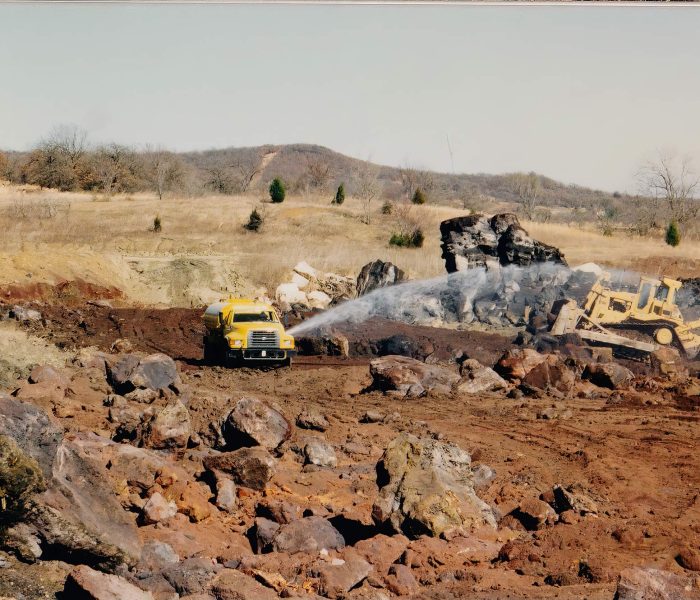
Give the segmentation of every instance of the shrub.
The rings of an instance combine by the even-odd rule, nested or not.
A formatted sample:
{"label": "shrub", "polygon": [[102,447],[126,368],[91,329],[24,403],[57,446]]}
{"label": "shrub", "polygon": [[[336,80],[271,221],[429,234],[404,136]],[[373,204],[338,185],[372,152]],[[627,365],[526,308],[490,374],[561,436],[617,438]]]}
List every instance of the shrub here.
{"label": "shrub", "polygon": [[391,202],[387,201],[382,205],[381,212],[384,215],[391,215],[393,210],[393,205]]}
{"label": "shrub", "polygon": [[153,221],[153,226],[152,230],[156,233],[161,232],[162,228],[162,226],[161,219],[159,215],[156,215]]}
{"label": "shrub", "polygon": [[423,204],[427,201],[424,194],[420,188],[416,188],[416,189],[412,198],[412,202],[415,204]]}
{"label": "shrub", "polygon": [[681,240],[680,230],[676,221],[671,221],[666,229],[665,240],[668,245],[675,247],[679,245]]}
{"label": "shrub", "polygon": [[255,232],[259,231],[263,224],[264,220],[264,216],[259,212],[257,208],[255,208],[250,212],[249,221],[243,226],[246,230]]}
{"label": "shrub", "polygon": [[285,186],[283,182],[279,178],[275,178],[271,183],[269,189],[270,198],[273,203],[280,203],[284,201],[286,192]]}
{"label": "shrub", "polygon": [[337,205],[342,205],[345,199],[345,197],[344,184],[341,183],[338,187],[334,198],[333,203]]}
{"label": "shrub", "polygon": [[389,241],[389,244],[394,246],[410,248],[419,248],[423,246],[424,236],[422,230],[417,229],[409,233],[393,233]]}

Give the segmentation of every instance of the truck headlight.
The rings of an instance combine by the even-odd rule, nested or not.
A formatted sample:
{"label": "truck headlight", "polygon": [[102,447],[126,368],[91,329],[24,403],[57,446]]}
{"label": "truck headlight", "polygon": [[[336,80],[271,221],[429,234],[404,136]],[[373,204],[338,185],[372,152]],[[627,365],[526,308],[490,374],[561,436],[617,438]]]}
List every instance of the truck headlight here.
{"label": "truck headlight", "polygon": [[283,339],[281,342],[281,347],[286,348],[291,348],[293,345],[293,340],[291,339]]}
{"label": "truck headlight", "polygon": [[239,339],[235,339],[237,340],[231,340],[231,344],[230,342],[231,347],[235,348],[239,348],[242,347],[243,342]]}

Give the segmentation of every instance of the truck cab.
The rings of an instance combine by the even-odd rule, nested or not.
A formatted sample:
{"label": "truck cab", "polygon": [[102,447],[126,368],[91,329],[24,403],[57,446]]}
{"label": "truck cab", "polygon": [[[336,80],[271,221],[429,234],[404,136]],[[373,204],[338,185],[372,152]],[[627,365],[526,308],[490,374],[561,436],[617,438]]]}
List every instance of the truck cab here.
{"label": "truck cab", "polygon": [[295,352],[295,342],[293,336],[287,334],[274,307],[267,303],[244,299],[230,298],[208,306],[203,315],[203,319],[206,329],[203,342],[205,360],[212,362],[223,362],[227,364],[238,364],[250,361],[258,361],[289,365]]}

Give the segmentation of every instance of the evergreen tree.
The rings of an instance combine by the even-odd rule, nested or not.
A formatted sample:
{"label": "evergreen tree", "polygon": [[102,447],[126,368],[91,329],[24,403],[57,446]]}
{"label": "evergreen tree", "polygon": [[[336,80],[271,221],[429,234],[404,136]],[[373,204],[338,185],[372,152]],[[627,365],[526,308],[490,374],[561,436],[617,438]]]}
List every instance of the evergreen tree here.
{"label": "evergreen tree", "polygon": [[337,189],[335,197],[333,203],[337,205],[342,205],[345,199],[345,196],[344,185],[342,182]]}
{"label": "evergreen tree", "polygon": [[668,245],[675,247],[679,245],[681,241],[681,237],[679,228],[677,222],[675,221],[671,221],[667,228],[665,236],[665,240]]}
{"label": "evergreen tree", "polygon": [[280,203],[284,201],[286,192],[284,184],[279,178],[275,178],[271,183],[269,189],[270,198],[273,203]]}

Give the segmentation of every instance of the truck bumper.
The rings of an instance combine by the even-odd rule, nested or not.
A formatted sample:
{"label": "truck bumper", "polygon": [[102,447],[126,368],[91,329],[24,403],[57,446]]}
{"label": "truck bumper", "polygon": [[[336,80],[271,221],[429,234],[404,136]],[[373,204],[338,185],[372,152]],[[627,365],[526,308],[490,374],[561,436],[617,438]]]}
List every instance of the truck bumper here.
{"label": "truck bumper", "polygon": [[264,349],[257,348],[253,349],[229,349],[227,353],[227,357],[232,360],[258,360],[281,361],[293,356],[296,354],[296,350],[291,350],[276,348],[270,348]]}

